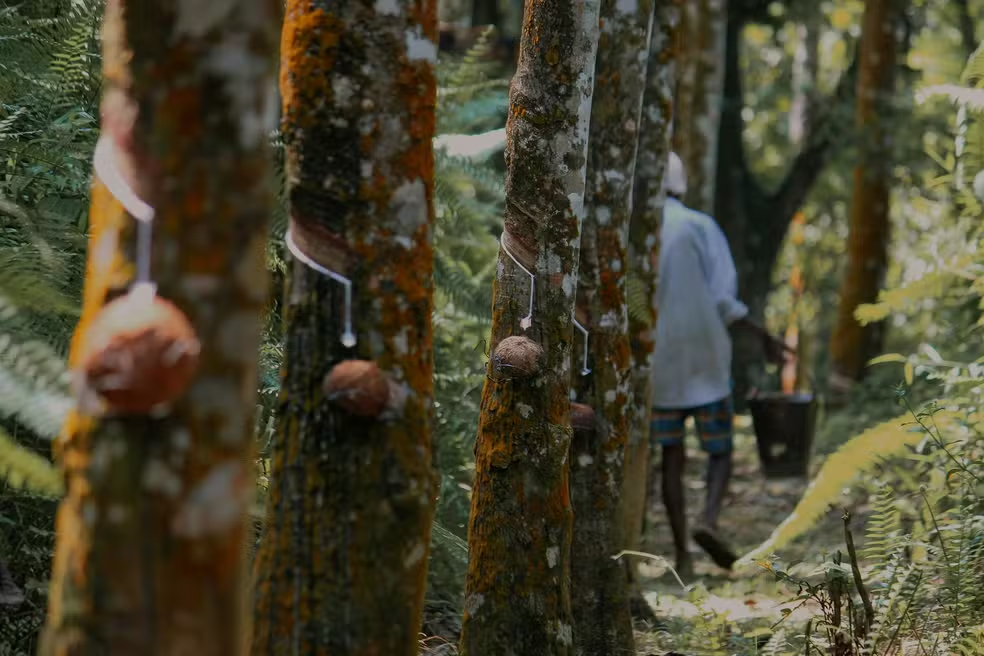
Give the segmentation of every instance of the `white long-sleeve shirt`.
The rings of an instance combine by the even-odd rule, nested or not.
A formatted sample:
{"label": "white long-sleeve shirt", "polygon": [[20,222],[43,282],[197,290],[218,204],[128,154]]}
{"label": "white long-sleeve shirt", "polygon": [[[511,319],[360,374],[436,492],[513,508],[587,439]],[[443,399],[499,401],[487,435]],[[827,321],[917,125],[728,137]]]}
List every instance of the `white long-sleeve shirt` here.
{"label": "white long-sleeve shirt", "polygon": [[688,208],[675,198],[668,198],[664,208],[659,259],[659,278],[656,299],[658,314],[653,360],[653,406],[664,408],[692,408],[723,399],[731,393],[732,342],[728,330],[729,325],[747,315],[748,309],[737,297],[737,272],[727,241],[719,226],[711,217]]}

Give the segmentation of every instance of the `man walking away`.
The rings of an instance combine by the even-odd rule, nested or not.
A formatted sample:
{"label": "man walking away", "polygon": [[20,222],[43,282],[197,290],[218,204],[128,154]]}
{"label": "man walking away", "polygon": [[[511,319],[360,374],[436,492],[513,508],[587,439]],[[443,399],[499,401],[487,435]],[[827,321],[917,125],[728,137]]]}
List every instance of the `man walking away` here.
{"label": "man walking away", "polygon": [[708,454],[706,507],[693,537],[719,567],[729,569],[738,558],[718,534],[718,518],[731,475],[733,443],[733,406],[731,390],[732,340],[728,330],[735,328],[751,330],[761,337],[769,361],[782,361],[784,344],[747,318],[748,309],[737,297],[737,273],[727,241],[715,219],[686,207],[681,200],[687,189],[686,173],[678,155],[671,153],[663,183],[668,195],[664,209],[659,256],[659,279],[656,301],[658,316],[653,364],[653,409],[650,434],[662,447],[662,494],[673,535],[677,571],[683,579],[693,577],[693,564],[688,547],[683,477],[685,466],[685,420],[693,416],[702,448]]}

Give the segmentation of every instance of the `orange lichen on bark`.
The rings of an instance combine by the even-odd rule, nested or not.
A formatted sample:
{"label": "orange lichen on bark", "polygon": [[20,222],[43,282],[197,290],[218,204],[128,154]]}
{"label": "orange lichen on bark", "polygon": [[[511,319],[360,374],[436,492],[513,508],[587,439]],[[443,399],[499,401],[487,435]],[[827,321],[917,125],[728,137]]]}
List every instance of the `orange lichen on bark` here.
{"label": "orange lichen on bark", "polygon": [[320,97],[323,102],[330,102],[332,94],[328,78],[322,73],[332,67],[342,31],[344,26],[338,17],[319,7],[306,7],[305,3],[289,2],[285,13],[282,30],[280,77],[281,100],[284,113],[295,110],[304,116],[302,97],[308,102]]}
{"label": "orange lichen on bark", "polygon": [[[676,33],[679,28],[681,0],[673,0],[658,4],[655,13],[644,97],[635,174],[633,212],[630,220],[628,257],[630,274],[643,289],[645,298],[653,298],[657,281],[661,208],[665,199],[661,186],[669,145],[670,127],[673,117],[673,92],[675,84]],[[655,342],[656,308],[650,305],[629,315],[629,328],[632,351],[632,377],[633,395],[629,418],[630,430],[626,453],[626,469],[622,492],[621,530],[626,550],[641,549],[648,495],[651,382],[650,364]],[[636,581],[633,561],[626,560],[630,583]]]}
{"label": "orange lichen on bark", "polygon": [[[569,79],[591,79],[597,43],[597,3],[538,0],[527,3],[517,71],[511,87],[507,134],[506,206],[498,275],[493,289],[492,354],[483,394],[476,449],[476,470],[468,535],[470,552],[460,652],[464,656],[512,653],[563,656],[573,653],[569,578],[571,521],[568,463],[571,428],[569,390],[573,340],[572,325],[581,207],[571,201],[584,195],[589,100],[582,85],[571,85]],[[515,377],[506,372],[500,347],[528,340],[540,354],[528,376]],[[513,255],[535,274],[533,322],[524,329],[522,320],[529,310],[530,278],[512,260]]]}
{"label": "orange lichen on bark", "polygon": [[[168,0],[145,3],[108,0],[103,31],[105,96],[102,127],[117,149],[116,164],[135,190],[156,209],[151,272],[159,294],[181,309],[203,347],[191,394],[183,394],[171,407],[125,417],[108,417],[86,399],[85,380],[76,380],[79,401],[57,444],[68,490],[59,510],[49,611],[41,654],[134,653],[225,655],[237,652],[245,631],[241,600],[246,511],[252,490],[250,442],[264,269],[263,252],[253,245],[264,238],[272,204],[265,184],[269,163],[263,126],[247,120],[263,113],[262,91],[273,83],[274,34],[269,30],[277,13],[277,0],[236,0],[233,20],[209,24],[209,14]],[[91,234],[82,316],[73,339],[70,364],[78,368],[96,318],[106,302],[126,291],[133,275],[134,223],[96,177],[91,204]],[[230,31],[248,36],[240,55],[257,60],[248,73],[208,70],[206,62]]]}
{"label": "orange lichen on bark", "polygon": [[[431,59],[419,55],[436,46],[436,9],[433,0],[420,3],[399,0],[384,12],[367,0],[338,3],[316,0],[289,0],[283,35],[285,56],[281,77],[291,223],[312,238],[311,246],[332,242],[321,253],[344,253],[345,262],[323,261],[319,263],[352,279],[352,317],[358,342],[350,348],[342,345],[344,291],[339,283],[294,261],[288,276],[285,307],[286,341],[277,438],[274,443],[266,533],[256,561],[257,586],[252,654],[279,654],[292,651],[322,654],[417,654],[436,481],[431,467],[432,389],[431,291],[433,163],[432,143],[437,89]],[[335,387],[324,385],[326,374],[342,361],[356,358],[373,364],[388,385],[385,407],[357,413],[334,402]]]}
{"label": "orange lichen on bark", "polygon": [[88,325],[106,302],[110,288],[121,288],[131,279],[133,267],[122,254],[118,244],[126,238],[127,215],[120,204],[96,177],[91,192],[88,247],[89,255],[85,268],[86,285],[83,291],[82,308],[80,319],[72,338],[69,355],[69,367],[74,366],[82,352],[81,343],[86,334]]}
{"label": "orange lichen on bark", "polygon": [[[556,415],[554,407],[535,407],[525,419],[516,408],[529,400],[535,384],[530,381],[489,381],[484,392],[476,455],[475,494],[469,528],[469,558],[468,591],[461,648],[462,654],[484,654],[489,646],[511,644],[516,653],[569,654],[570,644],[562,638],[570,633],[570,601],[566,586],[571,515],[566,468],[557,465],[564,460],[570,440],[569,417]],[[535,422],[529,420],[539,411],[547,413]],[[556,432],[544,434],[544,428],[552,426]]]}
{"label": "orange lichen on bark", "polygon": [[627,248],[641,113],[649,57],[639,57],[639,52],[649,52],[654,3],[643,1],[629,11],[613,0],[602,0],[601,12],[609,27],[607,36],[600,41],[596,77],[604,92],[596,95],[592,109],[586,221],[582,243],[580,286],[590,308],[589,343],[592,363],[590,376],[576,383],[580,400],[595,407],[595,431],[576,431],[571,450],[571,494],[575,517],[572,550],[572,604],[575,619],[574,638],[578,654],[629,653],[635,650],[623,568],[612,556],[624,549],[619,511],[629,430],[629,407],[631,396],[631,352],[625,290],[627,269],[632,266]]}

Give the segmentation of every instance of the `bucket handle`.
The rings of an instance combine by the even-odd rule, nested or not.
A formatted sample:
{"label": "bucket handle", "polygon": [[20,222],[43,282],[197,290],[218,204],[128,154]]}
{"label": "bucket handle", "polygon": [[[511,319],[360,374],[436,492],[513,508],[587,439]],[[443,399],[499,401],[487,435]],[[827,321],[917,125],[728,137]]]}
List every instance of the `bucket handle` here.
{"label": "bucket handle", "polygon": [[[806,371],[805,376],[808,386],[809,393],[816,400],[820,399],[817,390],[816,380],[812,373]],[[758,386],[751,388],[745,398],[750,400],[758,398],[760,391]],[[781,368],[778,374],[781,383]]]}

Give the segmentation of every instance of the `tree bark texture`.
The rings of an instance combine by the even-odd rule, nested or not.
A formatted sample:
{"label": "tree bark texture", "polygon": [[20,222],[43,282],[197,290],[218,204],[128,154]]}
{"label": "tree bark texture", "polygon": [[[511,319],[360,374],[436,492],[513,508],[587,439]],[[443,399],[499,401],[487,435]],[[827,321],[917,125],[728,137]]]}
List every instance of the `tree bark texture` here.
{"label": "tree bark texture", "polygon": [[595,76],[595,98],[592,110],[587,182],[587,210],[581,256],[581,291],[587,312],[592,373],[576,382],[582,401],[594,409],[595,430],[576,431],[571,450],[571,492],[575,518],[572,546],[572,600],[575,623],[575,654],[628,654],[635,653],[623,565],[611,558],[624,548],[619,515],[625,451],[629,431],[628,412],[632,394],[631,359],[625,291],[626,272],[630,266],[627,249],[640,121],[654,11],[652,0],[603,0],[601,7],[601,28]]}
{"label": "tree bark texture", "polygon": [[846,270],[842,281],[838,314],[831,341],[831,382],[840,385],[840,381],[855,381],[861,378],[868,360],[880,351],[883,324],[860,325],[854,315],[858,305],[874,302],[882,285],[887,265],[890,224],[890,188],[893,164],[890,125],[887,118],[891,113],[891,98],[895,85],[895,78],[900,0],[867,0],[863,16],[857,89],[856,124],[861,139],[859,160],[854,171],[854,188],[849,221]]}
{"label": "tree bark texture", "polygon": [[[433,414],[432,306],[433,138],[435,129],[437,26],[435,1],[288,0],[281,46],[282,131],[285,139],[291,240],[295,247],[285,298],[286,349],[264,535],[256,563],[256,592],[252,654],[408,655],[417,653],[436,489],[431,453]],[[344,279],[351,281],[351,307],[347,305]]]}
{"label": "tree bark texture", "polygon": [[[620,522],[624,549],[640,550],[647,503],[650,454],[651,376],[651,358],[653,354],[657,311],[654,302],[657,282],[660,227],[665,196],[662,181],[668,157],[670,130],[673,114],[673,96],[675,73],[676,36],[683,0],[657,0],[654,17],[640,124],[629,235],[627,288],[632,302],[643,305],[628,314],[632,361],[632,400],[629,411],[629,434],[626,451]],[[634,560],[626,559],[630,582],[634,582]]]}
{"label": "tree bark texture", "polygon": [[188,387],[150,410],[126,411],[107,394],[140,388],[149,380],[164,387],[173,379],[146,373],[181,360],[187,353],[168,353],[148,364],[139,348],[125,349],[111,363],[129,387],[96,387],[91,369],[84,366],[100,339],[125,333],[130,320],[141,321],[151,315],[144,311],[107,325],[107,303],[124,299],[134,275],[135,221],[118,200],[119,185],[95,175],[90,212],[91,231],[82,314],[70,353],[78,402],[56,445],[68,488],[59,511],[48,620],[40,653],[47,655],[134,654],[225,656],[240,653],[248,623],[244,614],[246,514],[253,495],[252,434],[261,317],[267,294],[265,247],[273,200],[270,193],[268,135],[274,125],[277,0],[231,0],[220,3],[107,1],[103,26],[104,82],[102,137],[109,146],[108,164],[155,213],[150,273],[158,295],[178,308],[154,326],[158,336],[187,319],[200,347],[197,367]]}
{"label": "tree bark texture", "polygon": [[483,395],[476,449],[476,471],[469,528],[469,560],[461,648],[462,655],[545,656],[572,654],[570,571],[571,511],[567,462],[571,439],[570,390],[572,350],[577,343],[572,334],[581,224],[583,220],[587,148],[598,35],[599,5],[593,0],[530,0],[526,6],[517,72],[512,82],[507,130],[505,223],[493,296],[492,353]]}
{"label": "tree bark texture", "polygon": [[677,49],[678,55],[675,115],[681,118],[673,126],[673,150],[681,157],[688,174],[687,205],[702,212],[713,212],[716,191],[718,135],[721,118],[724,75],[725,24],[728,11],[726,0],[689,0],[683,3],[680,28],[677,33]]}

